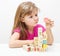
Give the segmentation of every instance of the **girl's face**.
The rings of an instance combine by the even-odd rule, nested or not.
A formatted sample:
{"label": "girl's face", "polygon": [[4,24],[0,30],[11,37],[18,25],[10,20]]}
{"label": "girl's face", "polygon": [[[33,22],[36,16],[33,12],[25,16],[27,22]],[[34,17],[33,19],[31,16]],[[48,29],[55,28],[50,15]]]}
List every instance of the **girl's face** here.
{"label": "girl's face", "polygon": [[38,11],[34,11],[30,14],[32,15],[26,15],[23,20],[23,23],[24,21],[27,26],[32,26],[32,27],[36,25],[38,22]]}

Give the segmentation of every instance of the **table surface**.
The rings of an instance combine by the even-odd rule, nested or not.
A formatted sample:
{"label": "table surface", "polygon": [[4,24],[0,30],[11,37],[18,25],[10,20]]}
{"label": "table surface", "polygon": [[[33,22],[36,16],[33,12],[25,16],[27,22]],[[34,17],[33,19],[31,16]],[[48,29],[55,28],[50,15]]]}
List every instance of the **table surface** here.
{"label": "table surface", "polygon": [[58,56],[59,55],[60,56],[60,43],[55,43],[51,46],[48,46],[48,48],[46,52],[37,52],[39,51],[33,52],[35,51],[29,52],[26,51],[22,48],[9,48],[8,44],[0,44],[0,56],[5,56],[3,55],[8,56],[45,56],[43,55],[48,56]]}

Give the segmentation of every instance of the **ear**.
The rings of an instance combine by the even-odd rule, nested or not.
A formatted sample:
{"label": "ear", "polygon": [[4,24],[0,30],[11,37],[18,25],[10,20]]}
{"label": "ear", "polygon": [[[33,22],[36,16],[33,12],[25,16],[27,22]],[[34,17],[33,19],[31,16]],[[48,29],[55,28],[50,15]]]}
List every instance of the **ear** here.
{"label": "ear", "polygon": [[25,17],[21,18],[21,22],[24,22],[24,18]]}

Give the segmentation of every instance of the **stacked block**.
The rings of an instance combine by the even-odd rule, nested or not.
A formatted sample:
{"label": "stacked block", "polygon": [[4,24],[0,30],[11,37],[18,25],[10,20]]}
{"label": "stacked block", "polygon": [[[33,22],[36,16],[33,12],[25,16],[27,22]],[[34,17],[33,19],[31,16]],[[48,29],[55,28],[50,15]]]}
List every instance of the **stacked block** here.
{"label": "stacked block", "polygon": [[48,47],[47,42],[47,36],[45,32],[43,37],[42,28],[38,28],[38,37],[34,37],[34,43],[29,45],[24,45],[23,48],[27,51],[46,51],[47,47]]}
{"label": "stacked block", "polygon": [[41,45],[43,46],[41,48],[45,51],[47,48],[47,36],[45,31],[44,35],[43,37],[42,28],[38,28],[38,37],[39,41],[38,46],[42,46]]}
{"label": "stacked block", "polygon": [[34,46],[38,46],[38,38],[36,36],[34,39]]}

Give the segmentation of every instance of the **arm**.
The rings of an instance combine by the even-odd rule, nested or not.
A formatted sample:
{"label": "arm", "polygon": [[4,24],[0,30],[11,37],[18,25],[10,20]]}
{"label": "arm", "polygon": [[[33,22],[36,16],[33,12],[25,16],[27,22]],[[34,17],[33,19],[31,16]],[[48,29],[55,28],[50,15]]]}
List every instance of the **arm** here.
{"label": "arm", "polygon": [[51,29],[53,27],[54,21],[49,20],[51,19],[46,18],[44,19],[46,26],[46,30],[47,36],[47,40],[48,44],[47,42],[48,45],[52,45],[54,38],[53,40],[53,35]]}
{"label": "arm", "polygon": [[9,43],[9,47],[12,48],[16,48],[21,47],[26,44],[27,45],[33,43],[33,40],[19,40],[19,35],[20,37],[19,33],[15,32],[11,37]]}
{"label": "arm", "polygon": [[53,40],[53,35],[51,29],[47,28],[46,28],[47,38],[47,43],[48,45],[52,45],[54,38]]}

